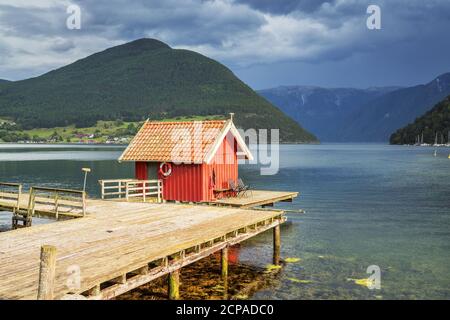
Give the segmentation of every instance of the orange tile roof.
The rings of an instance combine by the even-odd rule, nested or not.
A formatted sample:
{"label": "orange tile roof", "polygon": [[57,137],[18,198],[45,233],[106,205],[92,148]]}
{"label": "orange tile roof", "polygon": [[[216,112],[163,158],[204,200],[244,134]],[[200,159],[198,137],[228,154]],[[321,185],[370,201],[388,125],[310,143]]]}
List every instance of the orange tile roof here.
{"label": "orange tile roof", "polygon": [[130,143],[119,159],[119,161],[146,161],[169,162],[198,163],[203,163],[206,156],[222,133],[226,126],[228,121],[224,120],[212,120],[208,121],[160,122],[146,121],[142,127]]}

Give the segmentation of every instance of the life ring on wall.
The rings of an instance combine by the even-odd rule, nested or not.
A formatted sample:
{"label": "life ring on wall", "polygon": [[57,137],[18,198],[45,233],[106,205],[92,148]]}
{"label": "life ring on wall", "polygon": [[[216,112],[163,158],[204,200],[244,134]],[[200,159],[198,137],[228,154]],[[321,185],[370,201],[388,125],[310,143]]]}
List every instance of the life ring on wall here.
{"label": "life ring on wall", "polygon": [[171,175],[172,171],[172,166],[171,164],[166,162],[162,162],[160,165],[159,169],[159,173],[164,177],[167,177]]}

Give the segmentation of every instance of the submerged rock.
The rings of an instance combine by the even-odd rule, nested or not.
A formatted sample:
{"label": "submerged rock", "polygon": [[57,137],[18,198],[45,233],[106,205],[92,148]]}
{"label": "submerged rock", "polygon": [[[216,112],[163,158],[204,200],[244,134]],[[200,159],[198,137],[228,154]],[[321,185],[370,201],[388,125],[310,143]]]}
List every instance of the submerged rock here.
{"label": "submerged rock", "polygon": [[293,263],[300,262],[301,260],[300,258],[290,257],[287,258],[286,259],[285,257],[284,262],[289,263]]}
{"label": "submerged rock", "polygon": [[286,278],[290,281],[296,283],[305,284],[309,284],[314,282],[312,280],[308,280],[293,278]]}
{"label": "submerged rock", "polygon": [[352,281],[356,284],[361,286],[365,286],[368,287],[374,285],[374,279],[367,278],[357,279],[348,278],[347,281]]}
{"label": "submerged rock", "polygon": [[268,272],[272,272],[272,271],[281,269],[281,265],[277,265],[269,264],[266,266],[266,271]]}

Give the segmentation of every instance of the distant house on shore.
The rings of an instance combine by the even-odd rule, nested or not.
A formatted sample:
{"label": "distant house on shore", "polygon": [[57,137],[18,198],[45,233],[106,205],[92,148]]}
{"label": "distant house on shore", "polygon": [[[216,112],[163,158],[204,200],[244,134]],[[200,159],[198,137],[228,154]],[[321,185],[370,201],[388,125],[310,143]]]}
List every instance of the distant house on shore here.
{"label": "distant house on shore", "polygon": [[167,200],[201,202],[214,200],[229,188],[229,180],[237,181],[238,175],[238,158],[247,159],[254,159],[235,126],[232,118],[228,120],[218,120],[171,122],[158,122],[146,121],[120,157],[118,161],[130,161],[135,162],[135,178],[141,180],[163,179],[163,198]]}

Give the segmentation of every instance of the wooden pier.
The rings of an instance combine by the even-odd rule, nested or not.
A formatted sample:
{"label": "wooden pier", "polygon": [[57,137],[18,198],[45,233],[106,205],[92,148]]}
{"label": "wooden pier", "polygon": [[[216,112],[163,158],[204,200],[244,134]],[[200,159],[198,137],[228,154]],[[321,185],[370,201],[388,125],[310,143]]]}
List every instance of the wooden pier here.
{"label": "wooden pier", "polygon": [[258,206],[273,206],[274,203],[279,202],[292,202],[293,198],[298,197],[298,192],[280,191],[258,190],[250,190],[244,196],[226,197],[209,203],[212,204],[228,206],[242,208],[250,208]]}
{"label": "wooden pier", "polygon": [[[274,229],[274,262],[279,263],[280,241],[279,225],[285,221],[284,212],[279,210],[256,210],[239,208],[250,206],[243,198],[241,207],[236,202],[227,207],[206,205],[162,203],[146,203],[88,199],[83,198],[85,211],[79,218],[0,233],[0,299],[35,299],[39,297],[47,299],[82,298],[91,299],[110,299],[138,287],[163,275],[169,274],[169,298],[178,298],[178,273],[181,268],[218,251],[225,255],[229,246],[236,244],[270,229]],[[262,195],[254,191],[259,198],[251,205],[262,205],[294,198],[294,192],[288,195],[274,194],[264,200]],[[22,194],[20,201],[14,198],[9,200],[0,199],[0,206],[12,210],[16,207],[29,202],[30,194]],[[37,204],[35,208],[50,215],[54,213],[54,205],[45,204]],[[223,255],[222,264],[222,276],[226,285],[227,269],[227,258]],[[53,263],[51,251],[55,255]]]}

